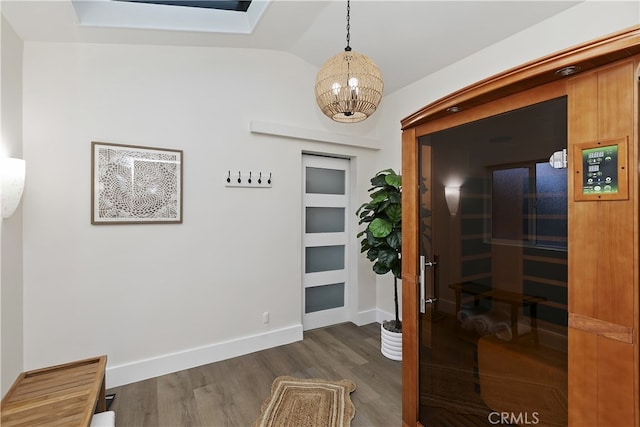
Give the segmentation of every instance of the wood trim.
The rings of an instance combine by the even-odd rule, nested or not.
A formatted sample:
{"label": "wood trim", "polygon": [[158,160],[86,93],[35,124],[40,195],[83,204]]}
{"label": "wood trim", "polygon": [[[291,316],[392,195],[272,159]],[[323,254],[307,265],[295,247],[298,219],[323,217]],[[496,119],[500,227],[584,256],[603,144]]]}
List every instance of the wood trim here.
{"label": "wood trim", "polygon": [[[640,57],[635,59],[636,73],[636,82],[634,90],[633,111],[633,134],[637,140],[640,136]],[[638,186],[640,172],[636,171],[630,175],[632,177],[634,185],[631,186],[631,196],[634,201],[633,216],[633,235],[640,236],[640,221],[638,205],[639,193]],[[634,397],[640,396],[640,351],[634,350],[634,357],[633,361],[634,371],[633,375],[634,381]],[[638,250],[635,250],[633,262],[635,267],[633,270],[633,283],[636,284],[640,283],[640,274]],[[639,304],[635,302],[634,307],[633,319],[640,319]],[[640,426],[640,410],[635,410],[634,426]],[[634,146],[635,150],[630,155],[633,160],[638,159],[639,155],[636,141]],[[639,301],[639,297],[638,286],[634,286],[633,301]],[[638,327],[636,327],[633,332],[634,342],[638,342],[639,338]]]}
{"label": "wood trim", "polygon": [[604,337],[631,344],[634,342],[634,329],[632,328],[581,315],[574,313],[569,313],[568,322],[568,326],[591,334]]}
{"label": "wood trim", "polygon": [[494,116],[503,113],[508,110],[516,109],[563,96],[567,93],[567,80],[560,80],[543,86],[527,90],[508,96],[504,98],[471,110],[467,110],[431,121],[426,122],[415,127],[417,137],[474,121]]}
{"label": "wood trim", "polygon": [[[418,157],[415,129],[410,129],[402,133],[402,172],[405,178],[403,180],[402,205],[411,208],[403,208],[402,217],[403,228],[402,257],[402,297],[403,341],[403,363],[402,370],[403,394],[402,415],[404,425],[415,426],[418,421],[419,409],[419,357],[417,357],[419,345],[419,332],[418,321],[419,317],[417,272],[418,246],[418,214],[419,180],[413,178],[418,176]],[[404,355],[410,355],[406,359]]]}
{"label": "wood trim", "polygon": [[568,66],[577,66],[583,72],[615,61],[633,56],[640,53],[640,25],[561,51],[530,62],[491,77],[457,91],[426,106],[409,116],[401,120],[402,130],[449,115],[447,108],[456,106],[464,111],[485,103],[528,89],[540,86],[553,81],[564,79],[555,72]]}

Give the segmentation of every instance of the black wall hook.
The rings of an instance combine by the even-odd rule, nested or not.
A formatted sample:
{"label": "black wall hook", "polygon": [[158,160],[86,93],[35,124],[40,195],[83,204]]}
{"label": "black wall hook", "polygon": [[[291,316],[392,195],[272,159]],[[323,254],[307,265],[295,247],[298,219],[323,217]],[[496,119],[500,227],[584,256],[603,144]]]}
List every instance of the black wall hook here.
{"label": "black wall hook", "polygon": [[227,183],[230,183],[231,182],[230,173],[230,169],[228,172]]}
{"label": "black wall hook", "polygon": [[240,183],[241,183],[241,173],[239,170],[238,175],[238,177],[237,182]]}
{"label": "black wall hook", "polygon": [[271,172],[269,175],[269,178],[267,182],[269,184],[271,184],[272,180],[271,178],[272,176]]}

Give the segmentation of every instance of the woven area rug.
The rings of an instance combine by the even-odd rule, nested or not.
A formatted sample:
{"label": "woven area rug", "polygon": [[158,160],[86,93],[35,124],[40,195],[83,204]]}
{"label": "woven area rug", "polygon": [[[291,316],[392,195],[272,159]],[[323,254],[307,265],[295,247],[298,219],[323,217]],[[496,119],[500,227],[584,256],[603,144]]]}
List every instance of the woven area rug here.
{"label": "woven area rug", "polygon": [[253,427],[347,427],[351,425],[351,421],[355,414],[355,409],[350,398],[350,393],[354,391],[357,386],[350,380],[332,381],[327,381],[319,379],[300,379],[282,375],[274,380],[271,390],[271,395],[262,405],[260,418],[253,424]]}

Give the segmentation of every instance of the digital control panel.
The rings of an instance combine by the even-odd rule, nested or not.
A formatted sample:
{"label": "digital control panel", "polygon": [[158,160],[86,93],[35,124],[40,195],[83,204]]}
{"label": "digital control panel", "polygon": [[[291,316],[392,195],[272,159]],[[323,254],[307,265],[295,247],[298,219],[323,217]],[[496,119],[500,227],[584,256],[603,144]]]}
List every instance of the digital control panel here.
{"label": "digital control panel", "polygon": [[582,150],[583,172],[583,183],[582,188],[583,194],[609,194],[618,192],[618,146],[615,145],[592,148]]}

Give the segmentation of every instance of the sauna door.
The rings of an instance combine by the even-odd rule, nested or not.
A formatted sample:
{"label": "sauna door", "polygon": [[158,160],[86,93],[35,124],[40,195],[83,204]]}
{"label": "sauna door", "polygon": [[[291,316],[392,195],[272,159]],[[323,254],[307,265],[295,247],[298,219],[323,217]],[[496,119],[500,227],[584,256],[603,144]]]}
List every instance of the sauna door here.
{"label": "sauna door", "polygon": [[421,278],[419,336],[419,418],[424,426],[567,425],[567,170],[550,165],[550,155],[566,147],[566,98],[562,97],[424,136],[419,139],[419,242]]}

